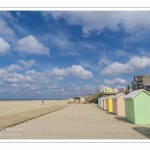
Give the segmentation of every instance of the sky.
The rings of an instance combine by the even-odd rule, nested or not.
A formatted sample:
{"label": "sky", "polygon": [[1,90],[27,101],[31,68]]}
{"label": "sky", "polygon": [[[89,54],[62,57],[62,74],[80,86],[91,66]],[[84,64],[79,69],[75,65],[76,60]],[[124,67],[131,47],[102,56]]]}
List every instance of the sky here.
{"label": "sky", "polygon": [[96,94],[99,88],[106,86],[113,88],[125,88],[130,85],[134,75],[146,74],[150,74],[150,52],[149,48],[150,38],[150,11],[0,11],[0,99],[65,99],[81,95]]}

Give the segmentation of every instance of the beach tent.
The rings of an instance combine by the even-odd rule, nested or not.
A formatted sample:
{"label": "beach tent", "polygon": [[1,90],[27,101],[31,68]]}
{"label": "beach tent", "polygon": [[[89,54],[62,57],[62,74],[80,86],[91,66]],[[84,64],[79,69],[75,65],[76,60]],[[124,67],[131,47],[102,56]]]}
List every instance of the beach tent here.
{"label": "beach tent", "polygon": [[139,89],[141,90],[136,90],[131,92],[127,95],[124,97],[125,103],[125,114],[126,120],[134,124],[150,124],[150,93],[143,89]]}
{"label": "beach tent", "polygon": [[109,96],[107,100],[107,108],[108,112],[113,112],[113,96]]}
{"label": "beach tent", "polygon": [[113,113],[119,116],[125,116],[125,108],[124,99],[123,98],[127,95],[124,93],[120,93],[116,94],[113,98]]}

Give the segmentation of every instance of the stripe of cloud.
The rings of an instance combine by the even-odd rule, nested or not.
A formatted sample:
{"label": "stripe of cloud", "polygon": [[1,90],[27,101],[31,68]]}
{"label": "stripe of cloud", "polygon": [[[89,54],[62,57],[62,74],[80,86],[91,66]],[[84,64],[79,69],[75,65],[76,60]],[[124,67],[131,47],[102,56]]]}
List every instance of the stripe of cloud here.
{"label": "stripe of cloud", "polygon": [[42,12],[43,15],[47,20],[49,16],[50,16],[57,20],[61,18],[65,19],[68,24],[71,25],[77,25],[82,27],[83,36],[86,37],[88,37],[91,33],[95,32],[98,34],[99,34],[105,30],[105,28],[107,28],[112,31],[118,31],[122,28],[123,28],[125,32],[133,35],[139,33],[139,36],[143,34],[147,34],[147,32],[150,32],[150,20],[144,18],[149,18],[150,12],[148,11],[102,11],[56,11],[48,12],[44,11],[46,12]]}

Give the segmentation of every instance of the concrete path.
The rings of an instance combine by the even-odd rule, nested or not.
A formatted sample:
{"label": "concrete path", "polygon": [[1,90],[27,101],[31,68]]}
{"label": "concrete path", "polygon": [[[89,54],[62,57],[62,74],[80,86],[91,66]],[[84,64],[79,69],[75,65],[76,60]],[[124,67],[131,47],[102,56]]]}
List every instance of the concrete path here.
{"label": "concrete path", "polygon": [[118,139],[149,139],[150,137],[150,125],[140,126],[142,125],[135,125],[130,123],[126,121],[124,117],[117,117],[116,115],[110,114],[106,111],[104,111],[98,108],[96,104],[73,104],[65,108],[34,119],[28,121],[17,125],[9,129],[0,131],[0,138],[3,139]]}

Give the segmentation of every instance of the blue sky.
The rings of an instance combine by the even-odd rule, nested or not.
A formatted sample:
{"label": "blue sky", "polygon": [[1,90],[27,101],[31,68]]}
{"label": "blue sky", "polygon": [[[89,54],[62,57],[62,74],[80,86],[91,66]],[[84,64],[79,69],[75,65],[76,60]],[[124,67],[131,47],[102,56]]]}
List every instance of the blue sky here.
{"label": "blue sky", "polygon": [[105,82],[108,87],[117,88],[126,88],[129,83],[130,86],[133,79],[134,71],[135,68],[137,74],[145,73],[146,74],[150,73],[150,53],[149,49],[150,37],[150,11],[0,11],[0,92],[0,99],[63,99],[73,97],[80,95],[95,94],[98,90],[98,89],[104,86],[104,76],[106,80]]}

